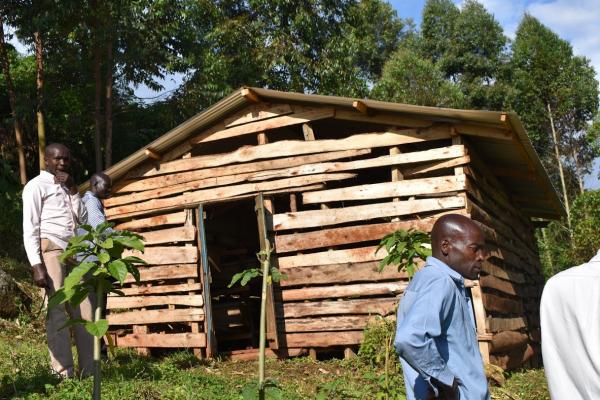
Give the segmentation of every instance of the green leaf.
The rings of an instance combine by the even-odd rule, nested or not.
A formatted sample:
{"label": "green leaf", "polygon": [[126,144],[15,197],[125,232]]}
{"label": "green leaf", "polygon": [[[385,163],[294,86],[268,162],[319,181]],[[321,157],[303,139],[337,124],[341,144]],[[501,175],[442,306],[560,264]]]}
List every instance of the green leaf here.
{"label": "green leaf", "polygon": [[134,256],[128,256],[121,259],[123,260],[123,261],[131,263],[144,264],[148,264],[144,260],[138,257]]}
{"label": "green leaf", "polygon": [[102,248],[109,249],[113,248],[114,247],[114,243],[112,238],[108,237],[105,241],[99,243],[99,244]]}
{"label": "green leaf", "polygon": [[70,258],[71,258],[84,249],[88,247],[87,246],[83,247],[78,246],[74,246],[72,247],[68,246],[61,254],[58,259],[62,262],[60,263],[64,263]]}
{"label": "green leaf", "polygon": [[86,321],[85,325],[85,329],[92,335],[96,337],[102,337],[107,332],[108,328],[108,321],[105,319],[101,319],[95,322],[87,321]]}
{"label": "green leaf", "polygon": [[66,321],[66,323],[57,330],[61,330],[70,327],[74,325],[80,324],[84,324],[89,322],[83,319],[69,319],[71,320]]}
{"label": "green leaf", "polygon": [[110,260],[110,255],[106,252],[102,252],[98,254],[98,259],[100,263],[105,264],[109,262]]}
{"label": "green leaf", "polygon": [[233,275],[231,280],[229,284],[228,283],[228,288],[230,288],[236,283],[243,277],[245,271],[243,271]]}
{"label": "green leaf", "polygon": [[81,281],[85,274],[89,272],[93,268],[97,265],[93,262],[82,262],[71,270],[71,271],[65,279],[63,287],[67,290],[71,289],[73,286],[77,285]]}
{"label": "green leaf", "polygon": [[127,266],[122,260],[116,260],[111,262],[106,266],[111,275],[121,283],[121,285],[123,284],[128,272]]}
{"label": "green leaf", "polygon": [[134,249],[143,252],[144,248],[144,244],[142,240],[136,237],[122,236],[118,236],[113,238],[113,240],[119,243],[125,247],[126,248]]}
{"label": "green leaf", "polygon": [[54,294],[50,296],[48,300],[48,304],[47,308],[50,310],[63,303],[71,299],[71,298],[75,292],[73,289],[68,290],[62,289],[57,290]]}
{"label": "green leaf", "polygon": [[251,269],[245,271],[240,283],[241,286],[246,286],[247,283],[252,279],[260,275],[262,275],[261,274],[260,270],[256,269]]}
{"label": "green leaf", "polygon": [[89,294],[89,290],[88,289],[83,287],[83,286],[78,285],[74,290],[75,290],[69,301],[72,307],[77,307],[86,299]]}

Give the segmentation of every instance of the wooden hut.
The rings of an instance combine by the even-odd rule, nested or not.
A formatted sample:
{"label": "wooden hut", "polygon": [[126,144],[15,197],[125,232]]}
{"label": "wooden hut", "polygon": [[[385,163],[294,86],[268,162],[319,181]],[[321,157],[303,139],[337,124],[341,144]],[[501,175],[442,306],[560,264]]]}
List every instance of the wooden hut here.
{"label": "wooden hut", "polygon": [[192,348],[200,356],[251,354],[258,344],[259,281],[228,288],[232,275],[258,265],[256,254],[268,241],[275,246],[273,262],[286,277],[268,295],[268,335],[270,352],[282,357],[331,349],[354,351],[361,341],[366,322],[374,316],[391,316],[408,281],[406,274],[390,267],[380,274],[376,269],[385,252],[374,253],[380,237],[399,228],[430,229],[437,216],[450,212],[468,215],[480,223],[493,250],[479,281],[470,282],[482,357],[504,367],[515,367],[539,355],[539,300],[543,283],[532,218],[553,219],[561,216],[564,210],[516,114],[510,113],[445,109],[346,98],[281,92],[256,88],[241,88],[107,170],[114,181],[114,196],[105,201],[107,216],[120,228],[140,231],[146,239],[145,259],[150,265],[141,269],[141,286],[129,279],[125,297],[108,297],[109,319],[117,346],[136,347],[142,352],[152,348]]}

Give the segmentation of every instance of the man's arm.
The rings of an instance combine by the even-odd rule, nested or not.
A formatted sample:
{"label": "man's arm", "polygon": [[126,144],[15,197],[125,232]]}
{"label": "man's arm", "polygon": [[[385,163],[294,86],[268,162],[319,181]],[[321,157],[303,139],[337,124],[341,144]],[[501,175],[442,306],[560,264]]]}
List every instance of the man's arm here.
{"label": "man's arm", "polygon": [[41,257],[41,249],[40,228],[42,205],[42,196],[39,188],[32,185],[26,185],[23,192],[23,237],[24,245],[28,259],[33,268],[33,279],[35,284],[40,287],[44,287],[47,285],[46,278],[46,270]]}
{"label": "man's arm", "polygon": [[440,354],[434,339],[442,335],[442,322],[449,311],[447,300],[451,298],[453,291],[452,282],[442,277],[430,281],[426,286],[422,288],[402,321],[398,324],[395,339],[395,347],[399,355],[429,383],[436,396],[441,392],[445,398],[453,399],[452,393],[457,391],[457,382],[453,373],[448,367],[445,361]]}

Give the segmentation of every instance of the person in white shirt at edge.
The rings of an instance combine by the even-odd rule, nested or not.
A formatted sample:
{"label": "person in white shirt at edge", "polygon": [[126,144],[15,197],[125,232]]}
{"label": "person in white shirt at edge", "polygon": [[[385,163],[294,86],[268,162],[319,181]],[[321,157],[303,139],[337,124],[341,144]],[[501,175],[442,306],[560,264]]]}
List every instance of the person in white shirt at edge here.
{"label": "person in white shirt at edge", "polygon": [[[69,174],[71,161],[69,149],[65,145],[53,143],[46,147],[45,156],[45,171],[27,183],[23,191],[23,228],[24,244],[28,259],[32,266],[34,283],[45,290],[47,300],[58,289],[63,286],[64,279],[68,273],[67,266],[60,263],[58,258],[67,245],[68,241],[73,235],[77,226],[87,223],[87,213],[82,203],[72,176]],[[74,377],[73,357],[71,349],[69,329],[60,329],[67,321],[65,306],[61,305],[49,311],[46,322],[46,332],[52,370],[63,377]],[[93,338],[82,325],[77,325],[74,330],[78,355],[79,372],[83,377],[93,372]],[[77,309],[67,308],[73,318],[93,319],[92,306],[89,298],[86,298]]]}
{"label": "person in white shirt at edge", "polygon": [[541,316],[542,350],[545,372],[551,398],[555,400],[595,400],[600,399],[600,250],[588,263],[562,271],[548,280],[543,291],[540,310]]}

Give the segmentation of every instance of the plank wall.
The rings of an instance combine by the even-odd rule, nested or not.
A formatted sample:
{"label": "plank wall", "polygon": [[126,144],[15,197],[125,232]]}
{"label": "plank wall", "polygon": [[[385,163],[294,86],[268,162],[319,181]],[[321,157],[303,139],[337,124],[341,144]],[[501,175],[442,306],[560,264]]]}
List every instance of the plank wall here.
{"label": "plank wall", "polygon": [[528,364],[536,366],[541,362],[540,342],[539,303],[544,282],[532,224],[510,201],[499,183],[472,151],[469,151],[472,162],[466,169],[467,175],[467,209],[473,219],[479,222],[486,235],[486,240],[490,245],[490,256],[484,266],[480,281],[484,305],[487,314],[486,329],[492,334],[489,346],[491,362],[505,369],[515,369]]}
{"label": "plank wall", "polygon": [[[302,349],[358,345],[362,338],[362,330],[370,317],[393,315],[400,295],[408,282],[406,275],[390,266],[381,274],[376,269],[385,252],[375,252],[379,239],[398,228],[416,228],[429,231],[436,217],[448,212],[466,213],[468,177],[463,167],[469,163],[469,157],[453,126],[391,115],[371,115],[363,112],[325,107],[311,108],[290,104],[258,103],[183,142],[168,152],[132,170],[115,185],[115,196],[105,202],[108,218],[122,222],[127,229],[153,217],[142,229],[148,232],[169,227],[185,227],[185,220],[178,218],[183,209],[202,203],[215,203],[253,197],[261,192],[266,196],[265,207],[270,213],[270,239],[275,245],[275,263],[287,277],[275,288],[276,319],[272,322],[278,330],[279,347],[292,353]],[[170,271],[148,281],[165,287],[196,283],[198,275],[181,277],[195,282],[167,280],[172,273],[194,262],[185,246],[170,244],[174,250],[163,248],[157,251],[157,256],[180,257],[169,266],[147,267],[148,271]],[[143,313],[135,312],[136,320],[123,320],[124,325],[143,325],[160,313],[178,315],[180,306],[175,304],[159,310],[149,304]],[[202,323],[202,315],[195,313],[186,322]],[[480,337],[486,334],[485,326],[480,326]],[[484,302],[492,299],[485,291]],[[150,245],[164,248],[164,242]],[[496,267],[503,272],[504,264]]]}
{"label": "plank wall", "polygon": [[122,291],[126,296],[110,295],[107,300],[107,316],[116,346],[137,348],[140,353],[147,354],[149,348],[193,348],[196,354],[201,355],[201,350],[206,347],[206,337],[204,332],[204,299],[202,293],[202,283],[199,275],[197,237],[192,210],[182,210],[176,212],[128,221],[116,225],[116,229],[126,229],[140,233],[145,239],[145,252],[129,251],[126,255],[135,255],[145,260],[149,264],[140,268],[140,285],[136,284],[135,280],[129,275]]}

